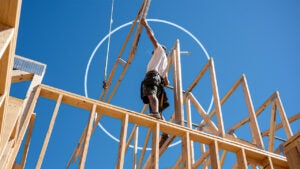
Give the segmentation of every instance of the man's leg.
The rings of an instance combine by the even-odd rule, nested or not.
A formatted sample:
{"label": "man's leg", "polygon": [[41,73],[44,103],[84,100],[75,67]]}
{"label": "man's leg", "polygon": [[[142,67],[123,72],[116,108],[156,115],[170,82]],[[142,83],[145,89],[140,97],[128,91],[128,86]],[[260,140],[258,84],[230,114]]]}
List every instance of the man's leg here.
{"label": "man's leg", "polygon": [[158,104],[159,106],[158,100],[155,94],[151,94],[153,95],[148,95],[149,102],[151,113],[150,111],[150,115],[158,119],[161,119],[161,117],[159,113],[159,109]]}

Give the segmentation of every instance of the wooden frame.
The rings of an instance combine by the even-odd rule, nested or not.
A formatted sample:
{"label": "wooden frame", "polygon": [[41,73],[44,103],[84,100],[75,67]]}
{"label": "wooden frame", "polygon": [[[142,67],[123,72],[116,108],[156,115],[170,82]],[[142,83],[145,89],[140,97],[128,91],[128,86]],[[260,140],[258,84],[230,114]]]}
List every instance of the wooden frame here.
{"label": "wooden frame", "polygon": [[[213,58],[210,58],[186,91],[182,90],[180,51],[180,45],[178,39],[171,53],[172,55],[169,59],[168,71],[172,63],[174,74],[174,82],[175,112],[170,121],[155,120],[144,114],[147,106],[139,113],[109,104],[109,103],[121,82],[135,55],[142,29],[142,25],[138,23],[127,62],[120,58],[139,19],[146,18],[150,4],[150,0],[144,1],[134,21],[107,82],[109,88],[103,90],[98,99],[106,102],[91,99],[45,85],[40,85],[45,71],[46,65],[14,55],[18,29],[21,0],[0,0],[0,74],[0,160],[6,163],[1,163],[0,168],[21,168],[25,166],[35,119],[35,107],[40,97],[52,100],[56,102],[52,117],[36,167],[41,168],[44,157],[61,103],[90,111],[89,119],[78,144],[69,161],[68,166],[80,157],[79,168],[84,168],[89,146],[89,141],[102,116],[108,116],[122,121],[118,154],[118,161],[115,168],[124,168],[125,154],[134,136],[134,143],[133,168],[159,168],[160,157],[177,136],[181,139],[182,152],[172,167],[196,168],[201,165],[205,168],[210,166],[217,169],[222,168],[227,153],[232,152],[236,154],[236,163],[232,168],[245,168],[249,165],[253,168],[257,166],[273,168],[288,168],[287,160],[284,155],[276,154],[274,150],[275,131],[283,127],[288,140],[294,135],[290,127],[290,123],[300,118],[300,112],[288,120],[278,92],[274,93],[258,110],[254,111],[253,105],[245,75],[239,79],[224,97],[220,101],[216,73]],[[221,106],[230,96],[240,84],[242,85],[249,116],[233,126],[225,133],[222,110]],[[210,112],[205,112],[200,103],[192,93],[193,89],[208,70],[210,71],[210,78],[212,87],[214,106],[214,110]],[[32,80],[26,95],[26,99],[19,102],[15,108],[18,113],[7,116],[7,111],[14,100],[9,94],[11,83],[27,81]],[[232,131],[249,122],[252,134],[254,145],[236,138]],[[258,125],[257,118],[268,105],[272,105],[269,129],[261,133]],[[33,63],[42,68],[41,72],[29,71],[25,68],[12,71],[14,59],[20,59],[24,61]],[[139,125],[148,129],[142,152],[137,164],[137,151],[138,131]],[[106,97],[116,69],[120,63],[124,68],[108,99]],[[194,130],[192,116],[191,103],[195,106],[202,119]],[[26,131],[28,131],[25,142],[25,150],[23,151],[21,165],[15,162],[16,157],[25,136]],[[160,149],[159,147],[159,132],[169,133],[170,137]],[[146,155],[145,151],[149,141],[152,132],[152,151],[142,167]],[[200,144],[201,156],[195,160],[195,154],[194,143]],[[183,106],[186,102],[187,122],[187,128],[184,124]],[[127,140],[128,123],[134,124],[134,129]],[[268,148],[265,150],[262,138],[269,135]],[[277,111],[281,120],[280,124],[275,123]],[[217,126],[211,119],[216,114]],[[93,125],[93,119],[97,112],[97,118]],[[12,124],[7,128],[6,120]],[[9,139],[14,140],[13,148],[12,143]],[[6,155],[2,152],[11,152]],[[205,146],[210,147],[207,151]],[[221,159],[219,155],[222,150]]]}
{"label": "wooden frame", "polygon": [[[57,100],[59,94],[63,94],[64,98],[63,103],[80,108],[89,109],[92,105],[96,104],[96,112],[102,112],[104,116],[108,116],[119,119],[124,119],[125,115],[129,117],[128,122],[149,128],[154,129],[157,123],[159,123],[159,130],[163,132],[168,133],[175,136],[182,137],[186,137],[186,134],[188,131],[191,141],[209,145],[213,143],[212,147],[218,145],[218,148],[224,150],[234,152],[239,152],[243,149],[247,158],[253,159],[257,161],[261,161],[266,158],[270,158],[274,165],[279,166],[284,168],[287,167],[287,162],[285,157],[263,150],[253,147],[244,145],[238,142],[223,138],[221,138],[208,134],[184,127],[165,121],[158,121],[154,119],[150,118],[146,115],[137,113],[115,106],[102,102],[90,99],[67,92],[62,90],[56,89],[52,87],[41,85],[39,89],[41,90],[40,97],[47,98],[53,100]],[[126,145],[126,142],[123,143]]]}

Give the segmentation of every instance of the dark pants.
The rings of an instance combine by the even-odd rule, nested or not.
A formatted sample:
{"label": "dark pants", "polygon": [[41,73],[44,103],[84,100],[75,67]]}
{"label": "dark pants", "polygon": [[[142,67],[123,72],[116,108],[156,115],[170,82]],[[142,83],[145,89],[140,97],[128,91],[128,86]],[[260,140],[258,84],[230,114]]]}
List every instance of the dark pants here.
{"label": "dark pants", "polygon": [[156,95],[159,101],[159,112],[161,112],[169,106],[168,99],[165,90],[164,90],[162,77],[155,71],[149,71],[151,72],[147,72],[144,79],[141,84],[141,99],[142,99],[144,104],[149,104],[148,94],[149,95]]}

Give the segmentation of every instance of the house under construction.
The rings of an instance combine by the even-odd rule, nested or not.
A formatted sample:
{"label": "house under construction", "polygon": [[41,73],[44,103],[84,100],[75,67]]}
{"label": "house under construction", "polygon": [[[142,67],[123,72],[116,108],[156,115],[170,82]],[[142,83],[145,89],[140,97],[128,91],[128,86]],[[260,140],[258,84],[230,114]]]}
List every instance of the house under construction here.
{"label": "house under construction", "polygon": [[[21,5],[21,0],[0,0],[0,132],[0,169],[20,169],[25,167],[35,120],[35,108],[39,98],[47,99],[55,103],[53,114],[36,164],[37,169],[42,168],[43,161],[60,106],[64,104],[89,111],[89,119],[84,130],[80,131],[82,135],[73,151],[70,156],[70,160],[65,162],[68,169],[76,160],[80,169],[85,168],[90,139],[99,122],[104,115],[121,121],[118,154],[116,168],[124,168],[124,160],[130,143],[134,143],[134,152],[132,160],[132,168],[153,168],[158,169],[161,163],[160,156],[167,151],[170,144],[176,139],[180,139],[181,152],[174,164],[170,164],[169,168],[206,168],[221,169],[228,153],[237,155],[232,168],[247,169],[245,168],[295,169],[300,167],[300,132],[293,133],[290,124],[300,118],[300,112],[291,117],[287,117],[278,92],[274,92],[256,111],[253,106],[245,75],[241,76],[222,99],[219,94],[213,58],[210,58],[189,87],[183,90],[182,86],[180,53],[180,40],[176,41],[168,57],[169,61],[169,71],[173,71],[173,87],[168,87],[173,91],[174,103],[174,112],[172,118],[168,121],[157,120],[145,114],[148,105],[145,105],[141,112],[136,112],[110,104],[109,100],[113,97],[135,55],[136,49],[143,26],[137,21],[146,17],[151,0],[144,0],[127,37],[134,37],[128,61],[121,60],[123,50],[122,48],[107,81],[109,87],[103,90],[98,101],[43,84],[42,81],[47,65],[15,54]],[[230,97],[238,87],[242,87],[245,101],[248,109],[248,116],[225,131],[222,112],[222,106]],[[203,76],[208,71],[213,95],[213,110],[209,112],[205,111],[193,93],[193,90]],[[271,106],[270,128],[261,132],[256,118],[269,106]],[[27,92],[24,100],[10,95],[11,84],[30,82],[29,88],[23,89]],[[234,132],[246,123],[250,126],[252,137],[251,142],[240,139]],[[144,128],[148,131],[144,140],[144,147],[138,156],[137,152],[138,128]],[[287,139],[278,146],[276,148],[274,142],[277,138],[274,132],[283,128]],[[123,67],[122,73],[118,78],[116,84],[112,84],[115,70],[118,65]],[[168,133],[170,136],[163,146],[159,148],[160,132]],[[146,149],[150,139],[151,153],[147,156]],[[200,121],[192,120],[192,114],[197,114],[201,119]],[[21,153],[21,162],[16,162],[16,156]],[[276,114],[280,119],[281,123],[276,123]],[[265,146],[263,138],[267,137],[267,146]],[[112,88],[112,91],[108,97],[106,92]],[[129,125],[134,125],[133,129],[129,131]],[[199,145],[200,149],[196,149],[194,145]],[[191,106],[194,106],[196,111],[192,111]],[[129,41],[125,40],[124,48]],[[102,101],[106,96],[108,101]],[[195,156],[196,152],[201,155]],[[25,146],[21,150],[21,145]],[[185,108],[185,116],[183,112]]]}

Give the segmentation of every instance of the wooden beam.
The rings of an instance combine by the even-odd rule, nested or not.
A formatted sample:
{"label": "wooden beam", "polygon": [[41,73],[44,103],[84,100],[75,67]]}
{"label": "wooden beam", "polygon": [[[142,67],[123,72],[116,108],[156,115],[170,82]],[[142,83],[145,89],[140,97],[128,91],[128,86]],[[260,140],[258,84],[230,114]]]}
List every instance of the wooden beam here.
{"label": "wooden beam", "polygon": [[275,128],[276,118],[276,104],[274,103],[272,103],[272,107],[270,121],[270,129],[269,138],[268,147],[268,151],[273,152],[274,150],[274,142],[275,130],[274,126]]}
{"label": "wooden beam", "polygon": [[[257,109],[255,113],[256,117],[258,117],[267,106],[275,99],[276,99],[276,93],[273,93],[261,106]],[[246,118],[242,120],[233,126],[228,129],[228,131],[234,131],[241,126],[248,122],[249,122],[250,118],[251,117],[246,117]]]}
{"label": "wooden beam", "polygon": [[183,168],[187,169],[191,169],[192,167],[191,150],[191,141],[189,135],[189,134],[187,131],[186,134],[182,139],[182,154]]}
{"label": "wooden beam", "polygon": [[[241,83],[242,81],[243,76],[241,76],[229,90],[221,100],[220,103],[221,107],[233,93]],[[212,118],[213,116],[216,112],[216,108],[214,108],[209,114],[209,118]],[[203,119],[200,124],[199,125],[199,126],[203,126],[205,125],[205,121]]]}
{"label": "wooden beam", "polygon": [[56,119],[58,112],[63,96],[64,95],[60,95],[58,99],[53,113],[52,116],[48,129],[48,130],[45,137],[44,141],[39,157],[38,161],[36,165],[36,168],[39,169],[41,168],[45,153],[51,136],[52,132]]}
{"label": "wooden beam", "polygon": [[[192,129],[192,121],[191,117],[192,119],[191,112],[191,108],[190,101],[187,97],[186,99],[186,108],[187,122],[188,128]],[[191,151],[190,149],[191,155],[190,153],[191,159],[191,163],[193,164],[195,160],[194,157],[194,144],[192,140],[191,141]]]}
{"label": "wooden beam", "polygon": [[216,111],[216,114],[218,126],[218,130],[219,136],[223,137],[225,134],[223,120],[221,107],[220,102],[218,88],[217,82],[216,75],[215,71],[213,58],[210,58],[210,75],[212,83],[212,87],[213,93],[214,103]]}
{"label": "wooden beam", "polygon": [[[141,34],[143,27],[143,25],[139,23],[136,29],[136,31],[132,44],[128,58],[127,64],[125,65],[123,70],[120,75],[116,83],[114,88],[111,93],[109,99],[108,97],[108,102],[110,102],[119,85],[123,78],[132,61],[135,56],[138,45],[138,44]],[[146,19],[146,18],[150,4],[151,0],[144,0],[144,9],[142,10],[140,18],[142,18]]]}
{"label": "wooden beam", "polygon": [[197,76],[192,83],[186,90],[187,93],[192,91],[193,89],[197,84],[208,69],[210,66],[210,61],[207,61],[207,62],[201,70],[199,74]]}
{"label": "wooden beam", "polygon": [[184,121],[183,112],[183,108],[182,103],[183,105],[182,89],[182,85],[181,70],[181,66],[180,51],[180,47],[179,40],[177,40],[175,46],[172,58],[173,64],[173,73],[174,91],[174,96],[175,114],[175,119],[176,123],[180,125],[184,125],[183,119]]}
{"label": "wooden beam", "polygon": [[138,134],[139,128],[137,128],[135,132],[134,146],[133,151],[133,161],[132,165],[133,167],[131,168],[136,169],[137,167],[137,161],[138,147]]}
{"label": "wooden beam", "polygon": [[182,155],[180,155],[180,156],[177,160],[173,167],[173,169],[180,169],[181,168],[180,165],[182,161]]}
{"label": "wooden beam", "polygon": [[[3,133],[1,133],[2,137],[1,138],[1,147],[2,151],[0,155],[0,159],[3,158],[7,158],[9,157],[9,153],[7,154],[5,154],[6,150],[11,148],[12,146],[9,142],[16,139],[18,122],[21,114],[22,112],[23,102],[24,104],[23,100],[13,97],[8,97],[4,100],[7,102],[6,108],[8,113],[6,115],[5,121],[3,127]],[[4,105],[0,108],[0,109],[4,109]]]}
{"label": "wooden beam", "polygon": [[217,135],[218,129],[208,116],[205,111],[202,107],[200,103],[197,100],[192,93],[189,93],[187,97],[188,97],[195,107],[200,115],[202,117],[206,124],[208,124],[209,127],[213,133]]}
{"label": "wooden beam", "polygon": [[[159,156],[161,156],[165,151],[171,143],[175,138],[177,136],[173,136],[169,137],[161,147],[159,150]],[[145,169],[152,168],[153,166],[152,160],[152,156],[148,156],[150,157],[147,159],[143,168]]]}
{"label": "wooden beam", "polygon": [[154,127],[152,130],[152,148],[151,157],[152,165],[154,169],[158,169],[159,167],[159,134],[160,128],[159,123],[156,123],[155,129]]}
{"label": "wooden beam", "polygon": [[[136,130],[138,130],[138,125],[134,125],[134,126],[131,133],[129,137],[126,145],[125,152],[127,151],[130,145],[131,140],[132,142],[133,136],[137,135],[136,134]],[[141,114],[144,114],[148,106],[148,104],[145,104],[143,107],[142,112],[141,110]]]}
{"label": "wooden beam", "polygon": [[261,160],[268,156],[272,158],[273,162],[280,166],[287,166],[287,162],[285,157],[256,148],[255,147],[247,146],[241,143],[224,138],[219,137],[199,131],[197,131],[165,121],[158,121],[146,115],[141,114],[122,108],[109,104],[95,100],[94,100],[58,89],[44,85],[40,85],[41,92],[41,96],[50,99],[54,98],[59,93],[63,94],[67,99],[63,99],[63,103],[82,108],[87,108],[91,104],[97,104],[97,112],[103,112],[103,116],[104,115],[119,119],[123,119],[126,114],[130,115],[129,122],[143,126],[153,128],[157,122],[160,124],[160,131],[176,136],[184,136],[186,131],[190,133],[190,137],[193,141],[205,144],[209,144],[214,140],[218,141],[218,145],[220,149],[222,149],[233,152],[237,152],[242,148],[244,148],[247,157],[259,160]]}
{"label": "wooden beam", "polygon": [[24,114],[26,114],[26,115],[23,122],[20,126],[19,134],[15,142],[14,148],[11,153],[11,157],[10,157],[8,162],[6,166],[6,168],[12,168],[13,165],[16,157],[21,145],[23,139],[27,129],[27,127],[30,121],[31,115],[33,112],[37,102],[37,100],[39,96],[41,88],[35,87],[37,88],[34,88],[31,95],[30,96],[29,102],[27,103],[28,105],[27,109],[24,110]]}
{"label": "wooden beam", "polygon": [[28,153],[29,147],[31,140],[32,133],[33,129],[36,116],[36,115],[34,112],[31,116],[29,124],[28,132],[26,138],[26,140],[23,152],[21,161],[20,166],[23,168],[25,168],[25,165]]}
{"label": "wooden beam", "polygon": [[[288,119],[288,121],[290,124],[295,121],[299,119],[300,119],[300,112],[296,114]],[[276,123],[275,130],[276,131],[281,128],[283,127],[282,121],[281,123],[277,124]],[[263,132],[262,132],[261,136],[262,134],[262,137],[264,137],[268,135],[269,135],[270,130],[269,129],[267,130]]]}
{"label": "wooden beam", "polygon": [[218,142],[214,140],[210,145],[209,143],[209,150],[211,162],[212,169],[221,169],[221,167],[219,157],[219,149]]}
{"label": "wooden beam", "polygon": [[[73,161],[73,163],[77,161],[78,158],[82,155],[83,151],[84,141],[86,134],[87,130],[87,126],[86,126],[83,133],[82,134],[80,138],[78,144],[77,142],[77,146],[73,152],[71,158],[69,160],[66,168],[69,168],[70,165]],[[99,113],[98,112],[97,117],[94,123],[92,133],[93,133],[96,128],[97,127],[102,115],[103,114]]]}
{"label": "wooden beam", "polygon": [[21,1],[19,0],[0,0],[0,5],[1,3],[0,10],[0,19],[1,23],[2,23],[9,26],[14,27],[18,27],[19,23],[19,18],[21,6]]}
{"label": "wooden beam", "polygon": [[119,145],[119,149],[117,161],[117,165],[116,168],[118,169],[122,169],[123,167],[125,157],[125,153],[126,139],[128,127],[128,120],[129,116],[130,115],[126,114],[124,120],[122,122],[122,127],[121,132]]}
{"label": "wooden beam", "polygon": [[223,167],[224,162],[227,154],[227,152],[225,149],[222,153],[221,157],[220,162],[221,167]]}
{"label": "wooden beam", "polygon": [[207,158],[209,154],[209,151],[204,151],[206,152],[203,152],[201,156],[196,160],[192,167],[193,168],[198,168],[202,163],[203,165],[203,161],[204,163]]}
{"label": "wooden beam", "polygon": [[[10,89],[11,79],[10,79],[13,61],[13,55],[15,52],[19,21],[21,0],[0,0],[0,20],[1,26],[0,30],[1,34],[0,53],[0,95],[3,95],[5,93],[10,94]],[[6,120],[6,116],[7,112],[6,105],[8,104],[8,100],[5,98],[4,105],[0,107],[0,157],[7,143],[1,141],[2,136],[4,127]]]}
{"label": "wooden beam", "polygon": [[4,53],[4,52],[7,48],[12,39],[15,32],[14,33],[14,28],[12,28],[8,26],[4,25],[0,23],[0,61],[2,57]]}
{"label": "wooden beam", "polygon": [[255,112],[252,101],[250,93],[247,82],[245,75],[243,77],[242,89],[243,87],[244,94],[246,101],[247,106],[249,114],[250,122],[250,126],[253,138],[255,145],[256,143],[259,147],[260,148],[264,149],[264,145],[260,133],[261,132],[259,127],[255,113]]}
{"label": "wooden beam", "polygon": [[247,162],[246,155],[244,149],[242,149],[236,153],[237,163],[237,165],[238,169],[245,169],[249,168],[247,166]]}
{"label": "wooden beam", "polygon": [[137,22],[143,9],[145,8],[145,1],[143,1],[143,4],[141,6],[139,11],[134,20],[127,36],[125,41],[122,46],[121,50],[119,51],[118,58],[115,62],[107,80],[108,89],[103,89],[100,95],[98,100],[102,100],[101,101],[105,100],[107,94],[110,87],[110,85],[114,76],[116,69],[119,63],[118,60],[121,59],[121,55],[122,56],[125,49],[134,29]]}
{"label": "wooden beam", "polygon": [[146,136],[144,143],[144,144],[141,155],[140,154],[140,158],[137,169],[140,169],[141,168],[145,153],[149,140],[151,132],[151,129],[149,128],[147,133]]}
{"label": "wooden beam", "polygon": [[18,82],[22,82],[30,80],[32,80],[34,75],[33,73],[29,73],[21,70],[13,70],[12,73],[11,82],[14,83]]}
{"label": "wooden beam", "polygon": [[187,118],[186,116],[187,122],[187,127],[192,129],[192,121],[191,117],[192,119],[191,112],[191,107],[190,100],[188,97],[186,100],[186,114]]}
{"label": "wooden beam", "polygon": [[288,121],[284,108],[282,104],[281,99],[279,95],[279,92],[276,92],[277,99],[275,100],[276,104],[277,107],[279,112],[280,116],[283,126],[284,129],[288,139],[292,137],[293,135],[293,134]]}
{"label": "wooden beam", "polygon": [[268,158],[264,159],[262,163],[263,163],[263,168],[266,169],[274,169],[274,166],[271,158],[270,157],[266,157]]}
{"label": "wooden beam", "polygon": [[87,126],[87,131],[85,136],[84,143],[83,151],[81,159],[79,163],[79,169],[84,169],[85,167],[85,163],[87,155],[89,144],[90,139],[92,132],[93,121],[96,113],[96,104],[94,104],[90,113],[89,120]]}
{"label": "wooden beam", "polygon": [[[10,45],[9,46],[5,51],[3,55],[0,60],[0,95],[9,94],[10,92],[10,83],[11,79],[9,78],[10,76],[12,65],[12,58],[10,50],[11,50]],[[8,99],[4,99],[1,107],[0,108],[0,159],[2,155],[6,145],[6,142],[3,142],[2,137],[3,139],[4,128],[6,121],[7,111]]]}

